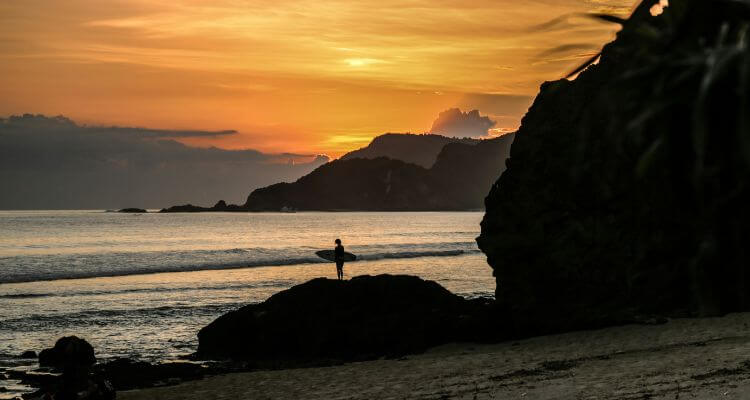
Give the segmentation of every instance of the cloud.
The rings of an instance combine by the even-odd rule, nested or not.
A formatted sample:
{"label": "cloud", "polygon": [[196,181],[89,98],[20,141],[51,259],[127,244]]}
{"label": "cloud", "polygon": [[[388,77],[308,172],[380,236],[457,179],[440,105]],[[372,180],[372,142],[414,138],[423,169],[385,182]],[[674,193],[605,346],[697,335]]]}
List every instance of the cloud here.
{"label": "cloud", "polygon": [[562,55],[569,55],[573,54],[577,55],[583,52],[589,53],[597,51],[600,47],[587,43],[572,43],[558,46],[551,48],[539,53],[536,57],[544,59],[552,57],[558,57]]}
{"label": "cloud", "polygon": [[467,137],[480,137],[487,136],[489,130],[495,126],[496,122],[485,116],[480,116],[479,111],[475,110],[465,113],[457,108],[452,108],[440,113],[438,117],[434,122],[430,131],[431,133],[440,134],[448,136]]}
{"label": "cloud", "polygon": [[254,150],[231,150],[191,147],[178,142],[172,138],[234,135],[234,131],[159,130],[145,128],[81,126],[64,117],[51,117],[27,114],[0,120],[0,209],[40,209],[91,208],[96,209],[134,207],[156,208],[187,203],[211,205],[219,199],[242,204],[246,196],[255,188],[282,181],[293,181],[329,160],[327,156],[286,153],[282,154],[269,154]]}

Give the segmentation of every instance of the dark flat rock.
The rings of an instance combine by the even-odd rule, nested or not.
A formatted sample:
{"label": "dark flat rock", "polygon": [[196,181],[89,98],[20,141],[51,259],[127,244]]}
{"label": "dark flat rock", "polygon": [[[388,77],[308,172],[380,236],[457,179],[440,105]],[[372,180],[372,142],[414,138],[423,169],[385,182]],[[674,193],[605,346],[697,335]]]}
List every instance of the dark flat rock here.
{"label": "dark flat rock", "polygon": [[392,357],[421,352],[430,347],[454,341],[489,340],[485,334],[493,331],[480,326],[491,319],[486,314],[491,307],[484,302],[468,301],[448,291],[437,283],[410,276],[377,275],[356,277],[348,281],[340,281],[318,278],[278,293],[262,303],[249,305],[221,316],[199,332],[198,357],[206,359],[223,359],[246,360],[263,367],[315,364]]}

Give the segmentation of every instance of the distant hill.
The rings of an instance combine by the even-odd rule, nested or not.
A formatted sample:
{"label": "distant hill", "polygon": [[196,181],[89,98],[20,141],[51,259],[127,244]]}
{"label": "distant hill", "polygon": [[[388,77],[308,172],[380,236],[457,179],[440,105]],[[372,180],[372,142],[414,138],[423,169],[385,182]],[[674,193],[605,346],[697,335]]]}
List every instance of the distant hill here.
{"label": "distant hill", "polygon": [[425,168],[432,167],[444,146],[453,143],[458,143],[472,145],[479,143],[479,139],[465,138],[453,138],[432,134],[406,134],[386,133],[375,138],[365,147],[348,153],[341,157],[342,161],[357,158],[372,159],[380,157],[385,157],[419,165]]}
{"label": "distant hill", "polygon": [[[482,209],[485,196],[504,168],[515,135],[509,134],[498,138],[478,141],[474,144],[456,142],[445,145],[439,152],[433,167],[429,169],[397,159],[382,157],[372,159],[358,158],[344,158],[325,164],[293,183],[280,183],[253,191],[241,208],[250,211],[276,211],[286,207],[301,210],[370,210],[374,211],[443,210],[457,210]],[[410,137],[419,138],[416,134]]]}

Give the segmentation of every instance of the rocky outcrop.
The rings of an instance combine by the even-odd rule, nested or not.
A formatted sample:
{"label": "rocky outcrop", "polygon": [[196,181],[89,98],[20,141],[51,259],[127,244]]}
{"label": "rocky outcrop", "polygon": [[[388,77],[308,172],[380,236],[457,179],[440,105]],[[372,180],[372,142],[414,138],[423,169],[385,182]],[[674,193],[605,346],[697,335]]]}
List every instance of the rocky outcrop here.
{"label": "rocky outcrop", "polygon": [[118,212],[123,213],[147,213],[147,210],[139,208],[126,208],[118,210]]}
{"label": "rocky outcrop", "polygon": [[376,137],[365,147],[348,153],[341,157],[342,161],[356,158],[373,159],[383,157],[399,160],[428,168],[432,167],[444,146],[451,143],[460,143],[470,145],[477,144],[480,140],[469,138],[454,138],[432,134],[405,134],[387,133]]}
{"label": "rocky outcrop", "polygon": [[438,156],[434,166],[428,169],[401,161],[387,158],[365,159],[357,158],[334,161],[324,165],[293,183],[281,183],[253,191],[243,207],[253,211],[279,211],[283,206],[299,210],[397,211],[419,210],[424,211],[480,209],[484,195],[502,170],[514,136],[512,134],[493,139],[484,140],[474,145],[459,143],[451,143],[445,146]]}
{"label": "rocky outcrop", "polygon": [[497,300],[507,309],[506,316],[519,329],[534,333],[584,328],[621,321],[638,314],[711,315],[748,309],[750,214],[746,205],[750,203],[750,132],[748,120],[750,58],[743,27],[750,16],[748,3],[692,0],[674,0],[658,18],[648,12],[654,1],[644,2],[626,23],[615,41],[604,48],[599,63],[588,68],[575,79],[545,83],[519,129],[506,170],[492,188],[485,202],[487,209],[478,243],[485,253],[497,279]]}
{"label": "rocky outcrop", "polygon": [[174,213],[178,212],[182,213],[189,212],[243,212],[248,210],[242,206],[231,204],[227,204],[224,200],[220,200],[212,207],[207,207],[197,206],[190,204],[173,206],[160,210],[160,213]]}
{"label": "rocky outcrop", "polygon": [[250,361],[253,365],[266,367],[313,364],[370,359],[420,352],[432,346],[453,341],[469,341],[484,340],[493,331],[476,325],[489,319],[483,314],[489,307],[480,301],[468,301],[451,293],[436,283],[411,276],[357,276],[348,282],[318,278],[274,295],[262,303],[250,305],[224,315],[199,331],[198,356],[205,358],[227,358]]}
{"label": "rocky outcrop", "polygon": [[187,362],[171,362],[159,364],[152,364],[147,362],[121,358],[99,365],[96,369],[99,373],[111,377],[111,382],[116,390],[126,390],[175,384],[185,381],[199,379],[208,374],[222,372],[227,372],[224,370],[212,369],[199,364]]}

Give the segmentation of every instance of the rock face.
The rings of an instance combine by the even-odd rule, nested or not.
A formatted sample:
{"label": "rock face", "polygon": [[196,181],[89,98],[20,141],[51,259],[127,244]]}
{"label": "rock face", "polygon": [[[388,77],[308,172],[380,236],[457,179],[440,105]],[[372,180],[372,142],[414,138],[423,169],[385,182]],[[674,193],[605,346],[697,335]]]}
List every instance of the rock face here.
{"label": "rock face", "polygon": [[365,147],[348,153],[341,157],[342,161],[356,158],[373,159],[383,157],[399,160],[428,168],[432,167],[444,146],[451,143],[459,143],[471,145],[479,143],[479,139],[463,138],[452,138],[440,135],[430,134],[419,135],[415,134],[404,134],[388,133],[376,137]]}
{"label": "rock face", "polygon": [[497,298],[518,330],[536,333],[584,328],[616,322],[640,314],[711,315],[748,309],[750,213],[746,204],[750,204],[750,107],[750,65],[742,25],[750,16],[748,3],[688,0],[674,0],[658,18],[648,13],[653,1],[643,3],[623,27],[616,40],[604,48],[600,62],[581,73],[577,79],[545,83],[519,129],[506,170],[488,194],[479,245],[486,254],[497,280]]}
{"label": "rock face", "polygon": [[220,317],[199,332],[198,356],[205,358],[228,358],[251,361],[266,366],[360,360],[419,352],[436,345],[452,341],[478,340],[485,331],[474,326],[477,320],[485,320],[475,316],[483,309],[476,304],[451,293],[436,283],[411,276],[357,276],[348,282],[319,278],[276,294],[261,304],[249,305]]}
{"label": "rock face", "polygon": [[502,170],[514,135],[506,135],[499,138],[481,141],[477,144],[450,143],[441,150],[433,167],[428,169],[401,161],[387,158],[365,159],[358,158],[337,160],[324,165],[293,183],[282,183],[252,191],[243,208],[254,211],[279,211],[283,206],[299,210],[362,210],[373,211],[444,210],[481,209],[484,195]]}

